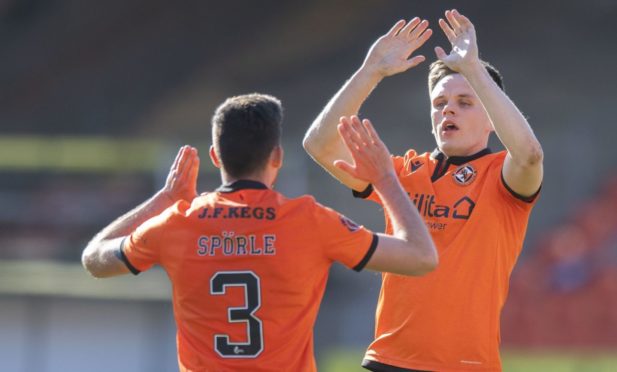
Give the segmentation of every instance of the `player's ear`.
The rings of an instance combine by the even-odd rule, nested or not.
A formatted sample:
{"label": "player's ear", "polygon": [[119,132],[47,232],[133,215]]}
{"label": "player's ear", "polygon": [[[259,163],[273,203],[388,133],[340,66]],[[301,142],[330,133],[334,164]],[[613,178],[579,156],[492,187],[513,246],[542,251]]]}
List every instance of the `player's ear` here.
{"label": "player's ear", "polygon": [[281,168],[283,163],[284,153],[282,146],[278,145],[273,149],[273,150],[270,156],[270,162],[273,167],[277,168]]}
{"label": "player's ear", "polygon": [[216,154],[216,152],[213,145],[211,145],[209,151],[210,158],[213,164],[216,168],[221,168],[220,160],[218,158]]}

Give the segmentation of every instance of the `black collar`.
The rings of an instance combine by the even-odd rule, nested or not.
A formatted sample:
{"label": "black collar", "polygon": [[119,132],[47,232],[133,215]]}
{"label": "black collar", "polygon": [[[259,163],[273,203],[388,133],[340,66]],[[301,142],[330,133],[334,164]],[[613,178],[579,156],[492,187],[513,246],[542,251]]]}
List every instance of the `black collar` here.
{"label": "black collar", "polygon": [[456,156],[448,157],[438,149],[436,149],[431,153],[431,157],[437,161],[434,171],[431,177],[432,182],[434,182],[441,178],[447,171],[450,164],[458,166],[458,165],[462,165],[483,156],[491,153],[491,151],[488,147],[474,154],[467,156]]}
{"label": "black collar", "polygon": [[456,156],[448,157],[437,148],[431,153],[431,157],[439,161],[446,159],[449,164],[457,165],[461,165],[469,162],[479,158],[485,155],[492,153],[492,151],[488,147],[474,154],[467,156]]}
{"label": "black collar", "polygon": [[222,185],[214,191],[224,193],[229,193],[245,189],[268,189],[268,187],[262,183],[257,181],[249,180],[238,180],[231,183]]}

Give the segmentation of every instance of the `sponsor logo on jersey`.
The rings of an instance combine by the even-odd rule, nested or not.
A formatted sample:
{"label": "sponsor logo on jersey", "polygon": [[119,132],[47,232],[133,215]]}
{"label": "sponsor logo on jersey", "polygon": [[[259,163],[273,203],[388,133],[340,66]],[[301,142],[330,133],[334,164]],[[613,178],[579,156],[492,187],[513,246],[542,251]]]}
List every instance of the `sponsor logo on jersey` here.
{"label": "sponsor logo on jersey", "polygon": [[413,194],[412,201],[421,215],[425,217],[463,219],[467,220],[471,215],[475,206],[475,202],[467,196],[464,196],[451,205],[437,204],[435,201],[435,195],[425,194]]}
{"label": "sponsor logo on jersey", "polygon": [[466,164],[459,167],[453,172],[452,177],[456,184],[463,186],[471,184],[475,180],[477,172],[473,166],[469,164]]}
{"label": "sponsor logo on jersey", "polygon": [[350,232],[354,232],[359,230],[360,228],[360,226],[353,221],[346,217],[342,215],[340,215],[340,221]]}

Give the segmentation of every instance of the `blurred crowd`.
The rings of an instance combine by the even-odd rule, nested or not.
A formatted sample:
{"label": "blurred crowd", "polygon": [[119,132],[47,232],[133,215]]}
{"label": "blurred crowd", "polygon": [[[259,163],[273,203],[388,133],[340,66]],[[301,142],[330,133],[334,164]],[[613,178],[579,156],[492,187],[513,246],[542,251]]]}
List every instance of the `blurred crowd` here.
{"label": "blurred crowd", "polygon": [[511,280],[510,294],[502,315],[502,336],[504,344],[513,346],[572,347],[617,347],[617,174],[607,179],[594,196],[584,201],[576,201],[563,222],[546,231],[536,242],[514,270]]}
{"label": "blurred crowd", "polygon": [[0,189],[0,244],[3,248],[0,252],[0,259],[51,260],[78,262],[82,251],[89,238],[119,214],[132,208],[143,200],[145,196],[152,193],[153,176],[120,174],[116,176],[88,174],[49,174],[15,173],[4,176],[6,182]]}

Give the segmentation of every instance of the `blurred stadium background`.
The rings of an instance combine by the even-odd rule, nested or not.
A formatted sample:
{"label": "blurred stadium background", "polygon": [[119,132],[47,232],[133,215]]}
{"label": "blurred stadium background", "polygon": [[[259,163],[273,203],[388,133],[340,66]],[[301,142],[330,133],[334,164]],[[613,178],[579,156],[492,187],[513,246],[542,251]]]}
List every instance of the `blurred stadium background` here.
{"label": "blurred stadium background", "polygon": [[[375,205],[353,200],[349,192],[317,167],[300,148],[303,132],[328,99],[359,66],[372,42],[398,19],[419,15],[435,24],[444,9],[457,7],[475,22],[482,57],[494,63],[504,73],[507,92],[528,117],[544,147],[546,176],[543,192],[531,219],[524,252],[512,277],[510,296],[501,320],[505,371],[617,371],[617,130],[615,113],[617,51],[615,41],[616,2],[612,0],[563,1],[455,1],[375,0],[251,1],[73,0],[1,0],[0,5],[0,371],[172,371],[177,369],[169,287],[162,271],[103,281],[91,279],[79,265],[80,252],[91,236],[118,215],[138,204],[161,186],[177,147],[189,142],[202,150],[201,190],[215,188],[221,181],[205,155],[210,142],[209,119],[215,107],[227,96],[257,91],[279,96],[286,107],[285,133],[286,163],[277,188],[290,196],[313,193],[321,202],[376,230],[383,229],[382,213]],[[315,347],[321,371],[355,371],[371,336],[380,276],[369,272],[355,274],[337,266],[333,268],[316,329]],[[401,153],[409,147],[430,151],[434,145],[430,130],[425,64],[407,73],[382,82],[361,112],[374,120],[392,153]],[[446,44],[439,31],[420,51],[433,60],[433,46]]]}

